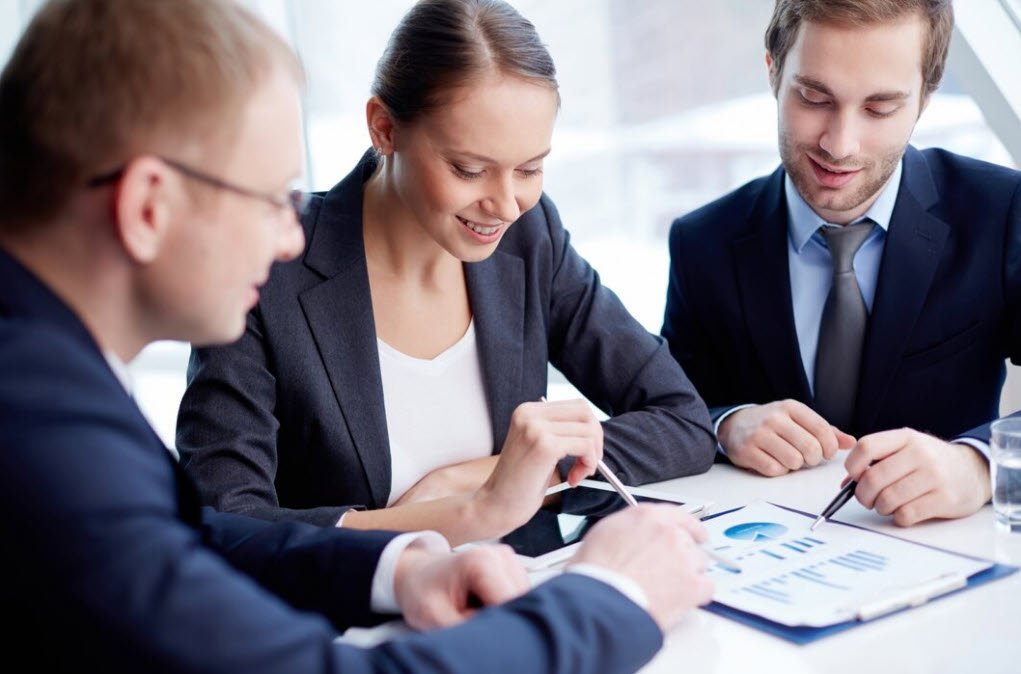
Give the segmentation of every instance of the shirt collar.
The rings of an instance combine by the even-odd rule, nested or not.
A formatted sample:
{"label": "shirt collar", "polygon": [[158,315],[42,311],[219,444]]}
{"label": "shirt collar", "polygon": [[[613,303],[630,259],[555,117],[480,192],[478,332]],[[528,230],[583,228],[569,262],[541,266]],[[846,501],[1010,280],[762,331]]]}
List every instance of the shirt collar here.
{"label": "shirt collar", "polygon": [[[827,223],[807,204],[795,187],[789,175],[785,174],[784,187],[787,203],[790,240],[798,254],[820,227]],[[884,231],[888,230],[889,224],[899,191],[900,181],[903,169],[903,158],[897,165],[893,173],[877,199],[868,210],[854,222],[870,219],[877,223]]]}

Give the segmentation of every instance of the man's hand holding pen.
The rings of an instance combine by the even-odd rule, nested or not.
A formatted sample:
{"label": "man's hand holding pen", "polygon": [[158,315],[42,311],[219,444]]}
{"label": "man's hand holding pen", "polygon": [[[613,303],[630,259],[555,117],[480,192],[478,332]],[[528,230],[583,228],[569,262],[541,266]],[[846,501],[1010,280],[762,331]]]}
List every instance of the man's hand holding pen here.
{"label": "man's hand holding pen", "polygon": [[[853,483],[853,494],[863,506],[883,515],[890,515],[898,526],[908,526],[932,518],[956,518],[974,513],[991,498],[988,462],[977,449],[962,443],[951,443],[911,429],[895,429],[861,437],[844,461],[849,476],[843,484],[844,489],[826,510],[830,510]],[[826,517],[836,512],[835,508]]]}

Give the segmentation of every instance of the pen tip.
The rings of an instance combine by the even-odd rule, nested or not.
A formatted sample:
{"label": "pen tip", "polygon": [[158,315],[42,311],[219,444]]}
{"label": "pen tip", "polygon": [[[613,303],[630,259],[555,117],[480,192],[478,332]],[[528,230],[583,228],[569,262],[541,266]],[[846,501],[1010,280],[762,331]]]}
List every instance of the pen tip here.
{"label": "pen tip", "polygon": [[825,519],[825,515],[819,515],[815,520],[810,526],[809,529],[810,531],[814,531],[821,522]]}

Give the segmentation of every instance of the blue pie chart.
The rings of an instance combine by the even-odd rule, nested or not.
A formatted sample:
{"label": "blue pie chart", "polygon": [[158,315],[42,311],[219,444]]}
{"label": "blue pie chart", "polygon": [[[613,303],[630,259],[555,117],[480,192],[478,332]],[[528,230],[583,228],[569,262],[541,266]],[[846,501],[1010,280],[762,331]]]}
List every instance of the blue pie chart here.
{"label": "blue pie chart", "polygon": [[749,522],[733,526],[725,530],[724,534],[727,538],[757,542],[762,542],[782,537],[787,531],[787,527],[777,523],[763,522]]}

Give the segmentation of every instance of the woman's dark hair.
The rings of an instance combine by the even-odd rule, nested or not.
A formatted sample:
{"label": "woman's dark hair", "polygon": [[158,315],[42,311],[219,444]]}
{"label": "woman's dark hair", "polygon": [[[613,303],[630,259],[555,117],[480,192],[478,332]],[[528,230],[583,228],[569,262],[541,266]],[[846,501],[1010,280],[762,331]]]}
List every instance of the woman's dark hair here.
{"label": "woman's dark hair", "polygon": [[532,24],[515,9],[502,0],[420,0],[403,18],[392,34],[376,69],[372,90],[399,121],[411,122],[442,104],[444,94],[492,72],[508,74],[558,89],[554,62]]}

